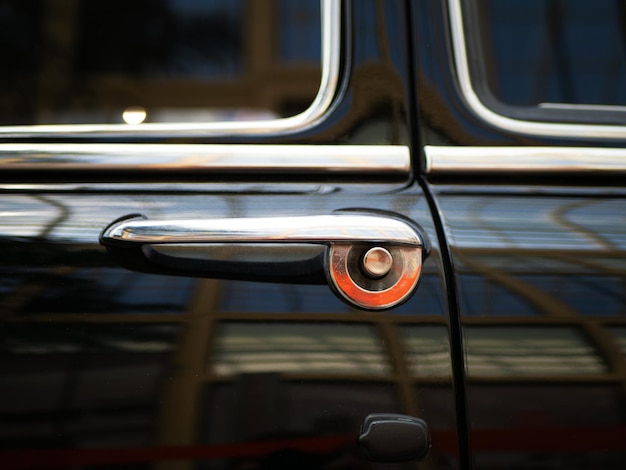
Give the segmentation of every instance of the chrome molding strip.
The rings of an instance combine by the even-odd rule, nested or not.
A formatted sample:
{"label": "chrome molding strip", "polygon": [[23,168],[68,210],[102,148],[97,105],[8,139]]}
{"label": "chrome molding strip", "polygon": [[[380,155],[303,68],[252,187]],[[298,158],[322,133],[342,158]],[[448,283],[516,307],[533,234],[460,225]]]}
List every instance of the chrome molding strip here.
{"label": "chrome molding strip", "polygon": [[289,145],[199,144],[0,144],[0,170],[81,170],[85,171],[102,170],[194,170],[220,173],[225,172],[262,172],[303,173],[310,172],[388,175],[409,175],[411,166],[409,147],[385,145]]}
{"label": "chrome molding strip", "polygon": [[537,107],[544,109],[551,109],[568,110],[583,111],[606,112],[626,112],[626,106],[616,105],[608,105],[586,104],[560,103],[545,102],[543,103],[539,103]]}
{"label": "chrome molding strip", "polygon": [[425,146],[426,166],[426,172],[432,174],[459,173],[465,172],[484,173],[515,171],[534,172],[544,174],[550,172],[566,173],[571,172],[602,172],[619,173],[626,172],[626,149],[612,148],[550,147],[463,147]]}
{"label": "chrome molding strip", "polygon": [[567,137],[579,139],[626,139],[626,126],[536,122],[514,119],[497,113],[485,106],[478,96],[471,83],[462,14],[461,0],[449,0],[448,2],[453,48],[458,82],[462,93],[468,105],[477,116],[486,122],[502,130],[528,135],[551,137]]}
{"label": "chrome molding strip", "polygon": [[231,121],[194,123],[190,122],[168,123],[150,123],[133,125],[125,124],[83,124],[0,126],[0,136],[22,137],[63,134],[118,134],[140,136],[148,136],[156,133],[179,134],[199,134],[205,136],[228,134],[233,136],[256,135],[271,132],[281,133],[309,128],[321,119],[332,103],[339,80],[340,56],[340,33],[341,17],[340,0],[320,0],[321,7],[322,47],[322,73],[319,91],[309,108],[297,115],[289,117],[263,121]]}

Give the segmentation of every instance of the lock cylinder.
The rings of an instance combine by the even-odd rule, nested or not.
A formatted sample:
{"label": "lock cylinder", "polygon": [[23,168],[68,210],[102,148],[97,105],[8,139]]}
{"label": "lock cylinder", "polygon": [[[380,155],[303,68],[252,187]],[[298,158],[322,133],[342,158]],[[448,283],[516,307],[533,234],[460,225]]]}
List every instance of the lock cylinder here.
{"label": "lock cylinder", "polygon": [[422,262],[422,248],[414,246],[384,246],[333,244],[328,248],[326,274],[330,285],[342,299],[355,306],[369,310],[382,310],[396,306],[406,301],[417,286],[420,277]]}

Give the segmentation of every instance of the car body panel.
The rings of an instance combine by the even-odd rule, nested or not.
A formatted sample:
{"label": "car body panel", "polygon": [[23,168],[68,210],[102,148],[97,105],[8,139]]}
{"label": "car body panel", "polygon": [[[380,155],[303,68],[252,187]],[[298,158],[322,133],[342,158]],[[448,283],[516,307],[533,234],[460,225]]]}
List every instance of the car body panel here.
{"label": "car body panel", "polygon": [[[62,461],[97,462],[104,449],[119,452],[118,458],[103,458],[105,464],[169,462],[174,456],[195,456],[209,466],[259,461],[280,454],[281,445],[300,449],[302,459],[315,457],[327,463],[347,452],[360,460],[354,439],[363,418],[373,412],[401,412],[426,418],[433,433],[432,459],[457,460],[456,427],[442,267],[426,200],[418,189],[380,190],[370,186],[287,185],[207,188],[200,194],[116,194],[4,193],[2,202],[5,293],[3,339],[3,442],[23,449],[8,460],[19,467],[19,461],[45,463],[47,449],[84,449],[54,454]],[[327,214],[341,208],[361,206],[365,198],[369,208],[397,212],[420,222],[433,244],[418,292],[408,303],[387,313],[363,313],[339,301],[327,286],[282,284],[187,278],[130,272],[120,268],[97,241],[101,230],[122,213],[139,213],[165,219]]]}
{"label": "car body panel", "polygon": [[[18,132],[5,134],[0,145],[0,272],[0,461],[9,468],[425,468],[621,468],[626,450],[624,427],[625,255],[626,226],[621,139],[526,135],[492,126],[473,111],[457,79],[449,1],[337,1],[341,11],[337,84],[326,112],[304,126],[233,133],[224,128],[167,132]],[[246,280],[147,273],[125,269],[98,240],[105,226],[132,213],[159,220],[328,215],[342,209],[377,211],[415,223],[430,245],[416,293],[405,304],[384,312],[363,311],[340,301],[326,284],[274,283],[246,274]],[[433,444],[425,461],[379,464],[366,460],[356,444],[360,425],[370,413],[400,413],[425,419]],[[267,260],[277,247],[223,248],[212,249],[211,256]],[[267,23],[254,26],[271,36]],[[536,167],[523,166],[531,156]]]}
{"label": "car body panel", "polygon": [[436,189],[454,262],[466,353],[471,450],[476,468],[491,468],[502,465],[519,468],[562,468],[575,458],[578,468],[619,468],[623,462],[626,427],[622,411],[624,404],[624,351],[623,347],[625,262],[624,251],[626,206],[623,193],[605,193],[601,187],[586,191],[564,188],[538,191],[528,188],[448,187]]}

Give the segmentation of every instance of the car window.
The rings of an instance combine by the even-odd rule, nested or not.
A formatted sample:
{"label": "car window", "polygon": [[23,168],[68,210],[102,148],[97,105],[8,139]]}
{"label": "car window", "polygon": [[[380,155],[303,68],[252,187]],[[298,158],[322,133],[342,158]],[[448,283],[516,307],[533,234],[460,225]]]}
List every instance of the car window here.
{"label": "car window", "polygon": [[626,3],[616,0],[604,0],[593,2],[582,0],[513,0],[505,2],[494,0],[467,0],[462,5],[469,70],[472,87],[484,105],[500,114],[514,118],[541,121],[617,124],[626,123]]}
{"label": "car window", "polygon": [[9,126],[76,124],[119,124],[270,120],[297,115],[310,107],[320,89],[322,46],[321,10],[319,0],[234,0],[226,2],[217,0],[135,0],[131,2],[119,0],[33,1],[3,0],[0,4],[0,48],[6,65],[0,75],[0,125]]}

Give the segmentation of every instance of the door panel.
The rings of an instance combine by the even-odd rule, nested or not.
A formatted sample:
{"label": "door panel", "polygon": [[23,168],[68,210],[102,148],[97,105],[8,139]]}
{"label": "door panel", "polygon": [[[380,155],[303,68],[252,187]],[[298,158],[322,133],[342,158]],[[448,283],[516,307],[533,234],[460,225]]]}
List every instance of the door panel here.
{"label": "door panel", "polygon": [[[48,9],[25,19],[24,8],[10,1],[4,23],[15,13],[36,36],[12,42],[11,57],[25,55],[16,49],[36,46],[40,33],[50,41],[8,80],[18,87],[2,117],[0,152],[0,296],[0,461],[10,468],[240,468],[457,468],[467,463],[460,460],[452,370],[458,358],[452,357],[445,277],[433,221],[422,191],[414,182],[410,153],[412,90],[405,1],[320,2],[261,1],[248,2],[201,2],[204,9],[226,10],[222,27],[242,55],[236,57],[202,38],[216,29],[201,29],[198,41],[209,48],[195,58],[222,57],[233,76],[197,74],[193,60],[185,61],[196,50],[192,27],[173,32],[178,56],[160,42],[148,43],[150,54],[165,54],[165,71],[150,73],[150,61],[133,60],[133,44],[104,57],[108,45],[123,43],[129,29],[125,23],[114,41],[97,41],[98,30],[65,28],[61,12],[74,19],[87,7],[91,23],[112,14],[110,1],[80,8],[80,2],[39,2]],[[154,274],[125,270],[98,241],[102,230],[119,217],[135,213],[157,220],[326,215],[345,208],[386,210],[419,224],[432,244],[417,291],[405,304],[384,312],[365,312],[342,303],[325,284],[294,284]],[[433,445],[424,463],[377,464],[364,459],[356,443],[360,425],[370,413],[401,413],[426,419]],[[183,23],[197,27],[208,15],[188,12],[191,2],[159,2],[140,27],[158,33],[159,15],[169,3],[183,7]],[[81,34],[97,42],[98,55],[82,48],[77,55],[95,75],[80,81],[67,54]],[[121,111],[145,104],[144,124],[121,124]],[[253,108],[254,122],[223,122],[241,114],[218,107]],[[130,64],[132,78],[110,77],[118,59]],[[120,3],[119,17],[131,24],[140,9]],[[209,103],[211,119],[196,121],[196,106]],[[183,77],[161,80],[170,65],[184,68]],[[72,83],[102,92],[91,102]],[[104,102],[98,120],[80,112]],[[42,79],[46,71],[71,79],[69,83]],[[251,34],[237,38],[228,32],[238,25]],[[79,113],[64,121],[64,109]],[[170,114],[152,113],[150,103]],[[305,33],[321,21],[321,32]],[[251,72],[254,80],[240,78],[242,71]],[[244,18],[231,17],[241,6]]]}
{"label": "door panel", "polygon": [[500,186],[496,194],[484,188],[441,186],[435,189],[454,262],[464,336],[468,386],[468,412],[471,426],[470,443],[476,468],[564,468],[622,468],[625,455],[626,429],[623,330],[626,311],[625,283],[626,205],[622,194],[597,188],[581,190],[554,189],[539,195],[529,188],[518,187],[510,191]]}
{"label": "door panel", "polygon": [[[13,468],[62,468],[71,466],[125,468],[261,468],[274,464],[289,468],[333,468],[355,462],[375,468],[376,464],[364,461],[356,445],[356,435],[365,416],[373,412],[402,413],[425,418],[432,431],[432,447],[426,465],[438,468],[457,467],[455,400],[452,385],[445,292],[439,250],[428,207],[420,190],[414,187],[394,191],[370,185],[302,186],[243,186],[227,193],[207,185],[202,194],[132,194],[45,192],[4,192],[2,202],[3,296],[1,412],[2,459]],[[179,277],[132,272],[121,268],[97,241],[102,228],[125,213],[142,213],[154,219],[288,216],[326,214],[341,208],[364,206],[373,209],[393,211],[419,222],[433,246],[416,293],[406,304],[385,312],[364,312],[339,301],[326,285],[284,284]],[[396,464],[398,468],[412,468],[415,464]]]}
{"label": "door panel", "polygon": [[[620,39],[590,32],[622,28],[611,12],[583,10],[590,5],[576,2],[561,5],[554,2],[488,2],[476,0],[412,1],[412,12],[419,142],[424,159],[423,186],[432,193],[443,250],[449,272],[462,332],[459,337],[464,354],[464,367],[471,464],[475,469],[524,468],[622,468],[626,451],[624,330],[626,266],[626,194],[623,189],[625,128],[616,114],[624,111],[610,101],[567,95],[525,100],[525,94],[573,90],[582,78],[569,66],[607,58],[608,44],[618,48]],[[590,66],[584,78],[589,83],[616,79],[618,70]],[[583,93],[601,93],[604,99],[616,98],[609,88],[589,86]],[[584,47],[568,47],[573,37],[584,42]],[[524,88],[532,74],[536,89]],[[558,68],[558,81],[551,80]]]}

